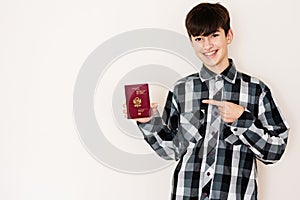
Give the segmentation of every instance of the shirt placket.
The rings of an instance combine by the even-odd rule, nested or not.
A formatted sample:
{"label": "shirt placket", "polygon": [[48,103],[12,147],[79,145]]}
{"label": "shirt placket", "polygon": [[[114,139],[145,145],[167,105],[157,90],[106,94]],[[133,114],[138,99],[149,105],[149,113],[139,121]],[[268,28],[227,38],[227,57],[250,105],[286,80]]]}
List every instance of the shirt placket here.
{"label": "shirt placket", "polygon": [[[200,199],[203,200],[209,199],[211,188],[212,183],[215,171],[215,166],[217,154],[217,148],[220,134],[221,118],[219,111],[217,106],[210,105],[210,120],[204,142],[204,146],[203,157],[205,161],[202,163],[201,172],[201,178],[202,176],[201,184],[202,190]],[[221,75],[217,75],[214,79],[210,80],[210,99],[218,101],[222,101],[222,92],[224,83]]]}

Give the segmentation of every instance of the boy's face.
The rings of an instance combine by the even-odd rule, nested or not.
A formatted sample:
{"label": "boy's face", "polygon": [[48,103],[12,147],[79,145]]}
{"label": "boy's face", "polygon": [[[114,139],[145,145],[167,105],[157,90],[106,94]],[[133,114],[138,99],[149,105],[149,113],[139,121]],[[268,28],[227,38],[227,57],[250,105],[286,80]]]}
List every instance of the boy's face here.
{"label": "boy's face", "polygon": [[226,36],[224,31],[221,27],[217,31],[207,36],[191,36],[191,43],[196,53],[196,54],[207,68],[216,73],[219,74],[225,69],[229,66],[228,57],[228,47],[227,47],[231,42],[233,38],[233,33],[231,29],[228,32],[227,36]]}

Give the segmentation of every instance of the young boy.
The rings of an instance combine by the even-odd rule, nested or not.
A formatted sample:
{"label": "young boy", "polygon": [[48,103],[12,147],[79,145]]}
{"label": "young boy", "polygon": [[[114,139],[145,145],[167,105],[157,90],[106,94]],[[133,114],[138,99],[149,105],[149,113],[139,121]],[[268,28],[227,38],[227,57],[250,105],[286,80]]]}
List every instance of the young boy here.
{"label": "young boy", "polygon": [[273,99],[269,88],[259,80],[237,71],[233,61],[228,58],[228,45],[232,42],[233,33],[230,27],[230,18],[227,9],[219,4],[202,3],[191,9],[186,18],[186,27],[192,45],[203,66],[199,72],[183,78],[175,83],[173,90],[169,92],[162,118],[157,110],[157,104],[152,104],[151,117],[137,120],[139,128],[143,132],[145,139],[160,156],[166,159],[180,160],[174,172],[173,183],[172,200],[200,200],[208,199],[223,200],[227,199],[234,200],[257,199],[256,166],[257,159],[267,164],[274,163],[280,159],[285,149],[287,141],[289,128]]}

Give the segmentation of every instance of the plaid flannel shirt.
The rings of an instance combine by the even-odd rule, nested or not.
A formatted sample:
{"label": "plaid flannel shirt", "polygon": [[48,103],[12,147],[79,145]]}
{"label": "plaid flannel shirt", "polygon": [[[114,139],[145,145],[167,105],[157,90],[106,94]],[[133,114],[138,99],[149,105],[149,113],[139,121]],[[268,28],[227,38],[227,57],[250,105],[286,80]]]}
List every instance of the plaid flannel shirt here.
{"label": "plaid flannel shirt", "polygon": [[257,199],[257,187],[256,178],[257,174],[256,163],[257,159],[266,164],[274,163],[280,159],[285,149],[287,141],[289,128],[287,123],[280,112],[271,95],[270,89],[263,83],[257,79],[237,71],[231,59],[229,59],[230,66],[221,73],[224,82],[222,99],[242,106],[246,109],[241,116],[234,122],[230,124],[223,122],[220,130],[215,157],[214,170],[208,175],[212,176],[212,182],[209,188],[201,188],[201,179],[205,178],[204,168],[206,157],[203,142],[210,126],[209,122],[213,105],[203,104],[202,100],[212,98],[210,89],[216,76],[221,76],[209,71],[206,67],[202,67],[199,73],[193,74],[177,81],[167,98],[162,118],[158,112],[148,123],[137,123],[147,141],[158,155],[166,159],[180,160],[174,172],[171,200],[195,200],[206,199],[223,200],[227,199],[232,200]]}

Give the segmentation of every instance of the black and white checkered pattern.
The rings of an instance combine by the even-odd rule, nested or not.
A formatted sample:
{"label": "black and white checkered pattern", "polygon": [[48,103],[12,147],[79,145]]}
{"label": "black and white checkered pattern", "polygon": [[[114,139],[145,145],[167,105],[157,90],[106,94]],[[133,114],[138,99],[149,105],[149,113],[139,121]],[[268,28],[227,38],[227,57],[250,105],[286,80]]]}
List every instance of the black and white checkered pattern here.
{"label": "black and white checkered pattern", "polygon": [[[221,75],[222,99],[246,107],[240,118],[231,124],[221,123],[220,127],[214,128],[211,124],[218,115],[212,105],[203,104],[201,100],[214,98],[214,87],[219,76],[202,66],[200,73],[194,74],[177,81],[173,90],[169,92],[162,118],[158,113],[150,122],[138,125],[144,135],[145,139],[160,156],[166,159],[174,159],[179,161],[174,173],[173,182],[172,200],[197,200],[201,199],[224,200],[250,200],[257,199],[256,164],[257,159],[267,164],[274,163],[280,159],[285,149],[287,141],[289,128],[275,103],[267,86],[257,79],[236,71],[233,63],[230,59],[230,65]],[[213,135],[213,130],[220,133]],[[211,139],[213,143],[209,143]]]}

